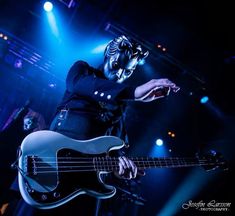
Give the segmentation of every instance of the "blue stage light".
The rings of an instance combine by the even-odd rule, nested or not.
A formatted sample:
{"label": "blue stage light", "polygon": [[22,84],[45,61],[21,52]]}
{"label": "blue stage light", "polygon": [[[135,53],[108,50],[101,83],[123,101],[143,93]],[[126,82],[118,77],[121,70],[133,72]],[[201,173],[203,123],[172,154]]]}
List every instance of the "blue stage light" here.
{"label": "blue stage light", "polygon": [[156,145],[161,146],[163,145],[163,140],[161,139],[157,139],[156,141]]}
{"label": "blue stage light", "polygon": [[204,96],[200,99],[200,103],[204,104],[208,102],[209,98],[208,96]]}
{"label": "blue stage light", "polygon": [[145,63],[145,59],[143,59],[137,63],[139,64],[137,65],[144,65]]}
{"label": "blue stage light", "polygon": [[103,43],[105,44],[101,44],[97,46],[93,49],[92,48],[91,53],[96,54],[103,53],[108,43],[108,42]]}
{"label": "blue stage light", "polygon": [[48,12],[52,11],[53,7],[53,4],[50,2],[48,1],[44,3],[44,10]]}

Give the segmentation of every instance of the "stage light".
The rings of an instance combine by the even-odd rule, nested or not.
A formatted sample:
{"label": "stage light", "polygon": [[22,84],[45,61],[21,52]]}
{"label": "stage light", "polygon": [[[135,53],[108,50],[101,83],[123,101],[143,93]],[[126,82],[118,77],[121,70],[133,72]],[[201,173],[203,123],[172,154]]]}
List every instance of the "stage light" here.
{"label": "stage light", "polygon": [[3,36],[3,35],[4,34],[0,33],[0,38],[4,37]]}
{"label": "stage light", "polygon": [[158,146],[162,146],[163,144],[163,140],[161,139],[157,139],[156,142],[157,147]]}
{"label": "stage light", "polygon": [[48,1],[44,3],[44,10],[48,12],[52,11],[53,7],[53,4],[50,2]]}
{"label": "stage light", "polygon": [[169,131],[168,131],[168,135],[173,138],[177,135],[173,132]]}
{"label": "stage light", "polygon": [[105,44],[101,44],[97,46],[93,49],[92,48],[91,53],[96,54],[103,53],[106,47],[108,42],[103,43]]}
{"label": "stage light", "polygon": [[139,65],[144,65],[145,63],[145,59],[143,59],[139,61],[138,64]]}
{"label": "stage light", "polygon": [[5,40],[8,40],[8,37],[7,36],[3,36],[4,41]]}
{"label": "stage light", "polygon": [[204,96],[200,99],[200,103],[204,104],[208,102],[209,98],[208,96]]}
{"label": "stage light", "polygon": [[14,67],[20,69],[22,68],[23,64],[22,60],[20,59],[16,59],[14,63]]}
{"label": "stage light", "polygon": [[166,52],[167,49],[160,44],[157,44],[156,47],[163,52]]}
{"label": "stage light", "polygon": [[56,84],[54,83],[50,83],[47,85],[51,88],[56,88]]}

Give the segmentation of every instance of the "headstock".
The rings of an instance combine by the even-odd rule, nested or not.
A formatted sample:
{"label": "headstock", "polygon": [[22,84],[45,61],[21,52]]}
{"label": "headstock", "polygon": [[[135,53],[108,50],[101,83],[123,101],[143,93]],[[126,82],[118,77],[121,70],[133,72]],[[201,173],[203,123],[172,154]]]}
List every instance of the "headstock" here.
{"label": "headstock", "polygon": [[202,155],[197,155],[197,157],[202,167],[207,171],[214,170],[218,168],[222,169],[223,170],[228,170],[228,168],[227,161],[223,158],[222,154],[217,152],[213,150],[209,150],[206,154]]}

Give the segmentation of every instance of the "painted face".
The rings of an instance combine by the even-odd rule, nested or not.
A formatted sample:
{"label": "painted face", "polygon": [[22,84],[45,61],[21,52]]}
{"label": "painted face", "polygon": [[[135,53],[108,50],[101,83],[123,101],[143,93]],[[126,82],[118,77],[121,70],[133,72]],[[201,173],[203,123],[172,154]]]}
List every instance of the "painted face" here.
{"label": "painted face", "polygon": [[116,82],[121,83],[130,77],[135,69],[138,63],[138,59],[137,58],[129,59],[131,58],[127,55],[123,53],[118,53],[110,57],[105,60],[104,65],[103,71],[106,78],[108,79]]}
{"label": "painted face", "polygon": [[36,127],[36,123],[34,119],[33,118],[27,117],[28,118],[24,118],[23,129],[26,131],[34,129]]}

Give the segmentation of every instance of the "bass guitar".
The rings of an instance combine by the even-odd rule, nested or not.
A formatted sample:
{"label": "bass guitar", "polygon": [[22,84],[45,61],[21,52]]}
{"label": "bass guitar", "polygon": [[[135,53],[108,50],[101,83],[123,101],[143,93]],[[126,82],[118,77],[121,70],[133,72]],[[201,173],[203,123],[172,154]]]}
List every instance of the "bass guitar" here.
{"label": "bass guitar", "polygon": [[[18,172],[19,186],[22,197],[28,204],[40,209],[49,209],[57,207],[68,202],[81,194],[85,194],[99,198],[104,199],[114,196],[116,189],[115,187],[104,183],[102,179],[102,174],[119,170],[119,161],[118,157],[111,157],[107,156],[110,151],[120,149],[124,146],[124,142],[116,136],[103,136],[88,140],[75,140],[53,131],[44,130],[31,133],[23,140],[18,153]],[[168,168],[187,167],[202,166],[208,169],[212,169],[225,166],[225,162],[215,155],[208,157],[182,158],[174,157],[169,158],[129,157],[139,169],[158,168]]]}

